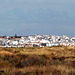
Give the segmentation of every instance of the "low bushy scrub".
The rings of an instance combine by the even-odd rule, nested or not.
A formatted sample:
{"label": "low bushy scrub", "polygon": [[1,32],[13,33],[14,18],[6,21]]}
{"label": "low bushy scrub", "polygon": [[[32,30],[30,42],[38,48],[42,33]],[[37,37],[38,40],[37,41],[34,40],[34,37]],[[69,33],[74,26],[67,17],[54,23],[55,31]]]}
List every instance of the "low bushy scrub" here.
{"label": "low bushy scrub", "polygon": [[61,47],[55,47],[45,48],[47,47],[43,48],[35,47],[36,48],[30,47],[32,48],[27,47],[29,48],[0,48],[0,75],[75,75],[75,48],[71,48],[73,49],[67,47],[63,47],[63,46]]}
{"label": "low bushy scrub", "polygon": [[40,56],[35,55],[28,57],[27,62],[28,66],[39,65],[37,66],[42,66],[46,65],[47,60],[45,59],[47,58]]}

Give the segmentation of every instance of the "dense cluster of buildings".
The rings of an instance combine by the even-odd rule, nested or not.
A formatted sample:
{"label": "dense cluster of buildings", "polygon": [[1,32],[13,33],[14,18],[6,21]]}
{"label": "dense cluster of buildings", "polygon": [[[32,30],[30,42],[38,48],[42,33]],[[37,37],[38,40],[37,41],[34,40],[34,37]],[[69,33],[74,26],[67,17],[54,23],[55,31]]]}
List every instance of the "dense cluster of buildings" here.
{"label": "dense cluster of buildings", "polygon": [[71,46],[75,46],[75,37],[69,37],[62,35],[64,36],[47,35],[33,35],[31,36],[0,36],[0,47],[45,47],[58,46],[58,45],[61,46],[59,45]]}

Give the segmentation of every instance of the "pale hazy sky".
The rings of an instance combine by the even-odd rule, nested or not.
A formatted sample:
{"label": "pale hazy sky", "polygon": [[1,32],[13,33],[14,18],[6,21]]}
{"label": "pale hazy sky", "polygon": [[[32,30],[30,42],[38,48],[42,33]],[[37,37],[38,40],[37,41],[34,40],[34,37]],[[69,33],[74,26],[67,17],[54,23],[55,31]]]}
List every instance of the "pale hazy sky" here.
{"label": "pale hazy sky", "polygon": [[0,35],[14,35],[16,33],[19,35],[26,35],[41,34],[41,35],[44,34],[60,35],[75,36],[75,0],[0,0]]}

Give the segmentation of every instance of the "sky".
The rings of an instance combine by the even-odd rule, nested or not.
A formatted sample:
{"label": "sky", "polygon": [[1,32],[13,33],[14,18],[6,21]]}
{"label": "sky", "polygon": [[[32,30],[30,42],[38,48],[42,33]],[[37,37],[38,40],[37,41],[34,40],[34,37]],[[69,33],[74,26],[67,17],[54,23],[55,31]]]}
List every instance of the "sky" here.
{"label": "sky", "polygon": [[34,34],[47,35],[51,34],[54,35],[60,35],[73,36],[74,38],[75,34],[75,0],[0,0],[0,35],[15,35],[15,33],[18,35],[36,35]]}

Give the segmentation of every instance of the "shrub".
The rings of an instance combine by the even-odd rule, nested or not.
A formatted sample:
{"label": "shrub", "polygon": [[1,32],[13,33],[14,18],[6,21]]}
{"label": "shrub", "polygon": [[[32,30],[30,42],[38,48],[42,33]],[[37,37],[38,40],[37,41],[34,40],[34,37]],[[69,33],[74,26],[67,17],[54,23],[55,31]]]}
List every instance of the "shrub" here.
{"label": "shrub", "polygon": [[26,61],[24,60],[22,60],[20,61],[16,63],[15,62],[15,67],[18,68],[22,68],[26,66],[27,67],[28,66]]}
{"label": "shrub", "polygon": [[54,70],[53,73],[53,75],[61,75],[61,72],[58,70]]}
{"label": "shrub", "polygon": [[34,55],[33,56],[29,56],[27,60],[27,64],[30,66],[35,65],[38,61],[38,56]]}
{"label": "shrub", "polygon": [[21,75],[23,74],[19,71],[20,72],[15,72],[15,75]]}
{"label": "shrub", "polygon": [[28,57],[27,62],[28,66],[39,65],[37,66],[42,66],[46,65],[46,61],[47,62],[45,57],[35,55],[35,56]]}
{"label": "shrub", "polygon": [[60,59],[59,57],[59,61],[64,61],[65,59],[65,57],[61,57]]}
{"label": "shrub", "polygon": [[42,57],[41,56],[38,60],[38,64],[39,66],[43,66],[46,65],[46,61],[47,62],[46,58]]}
{"label": "shrub", "polygon": [[0,60],[0,68],[5,68],[10,67],[10,65],[8,61],[6,61],[2,60],[1,62]]}

